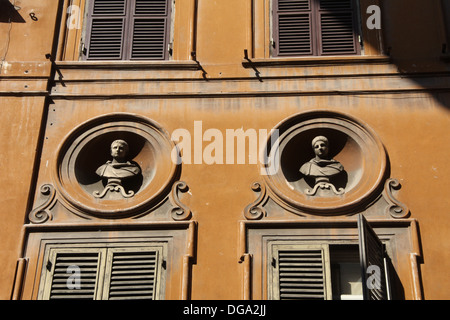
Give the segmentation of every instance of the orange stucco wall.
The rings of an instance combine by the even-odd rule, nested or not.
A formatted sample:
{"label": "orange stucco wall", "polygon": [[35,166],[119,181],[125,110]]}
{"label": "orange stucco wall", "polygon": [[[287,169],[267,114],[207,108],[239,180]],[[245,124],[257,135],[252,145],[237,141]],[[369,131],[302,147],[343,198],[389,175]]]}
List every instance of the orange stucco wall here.
{"label": "orange stucco wall", "polygon": [[[89,65],[69,60],[57,62],[65,83],[58,82],[46,90],[51,74],[51,64],[44,55],[56,52],[55,32],[58,28],[58,7],[55,0],[29,1],[14,1],[24,22],[0,21],[0,56],[2,60],[0,79],[0,135],[3,147],[0,157],[2,163],[0,213],[0,260],[2,264],[0,275],[0,299],[10,299],[14,281],[16,263],[21,254],[22,228],[28,212],[39,203],[36,190],[50,178],[48,162],[53,162],[56,150],[67,134],[80,124],[94,117],[114,112],[135,113],[157,121],[170,133],[181,127],[194,134],[194,121],[202,121],[203,132],[210,128],[217,129],[225,135],[227,129],[270,129],[293,114],[314,110],[331,110],[348,114],[368,124],[379,136],[389,156],[390,176],[399,179],[402,185],[398,198],[410,208],[411,216],[419,222],[423,262],[420,266],[424,299],[449,299],[450,279],[446,272],[450,268],[449,211],[450,171],[449,167],[450,81],[449,64],[441,50],[446,38],[444,21],[437,1],[404,0],[382,2],[384,49],[390,52],[390,59],[366,63],[338,61],[325,65],[321,59],[297,65],[287,58],[281,67],[262,63],[255,66],[263,80],[256,78],[254,67],[244,67],[244,52],[252,42],[255,49],[251,58],[261,62],[267,58],[260,48],[266,41],[260,30],[251,33],[251,7],[258,18],[253,25],[267,26],[258,19],[267,15],[258,11],[264,6],[249,6],[251,1],[233,0],[197,1],[195,35],[189,28],[192,19],[181,16],[185,12],[193,12],[191,1],[177,1],[174,35],[174,59],[171,63],[190,60],[190,48],[195,48],[197,60],[204,70],[172,67],[161,69],[146,63],[132,67],[99,67],[96,63]],[[187,182],[191,192],[183,199],[193,212],[193,219],[198,222],[196,257],[192,270],[191,299],[242,299],[242,267],[239,263],[239,221],[243,219],[243,209],[255,199],[249,185],[260,178],[258,167],[252,164],[202,164],[184,164],[180,179]],[[404,285],[406,299],[413,299],[410,274],[405,272],[399,275]],[[367,51],[376,51],[377,43],[367,43]],[[177,33],[195,37],[195,45]],[[37,17],[36,21],[31,18],[30,13]]]}

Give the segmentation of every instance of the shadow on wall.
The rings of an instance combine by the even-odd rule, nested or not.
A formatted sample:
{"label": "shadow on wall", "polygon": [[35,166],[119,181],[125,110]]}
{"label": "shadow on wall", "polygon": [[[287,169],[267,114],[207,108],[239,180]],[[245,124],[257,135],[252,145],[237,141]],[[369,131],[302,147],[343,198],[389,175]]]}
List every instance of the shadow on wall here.
{"label": "shadow on wall", "polygon": [[[441,106],[450,109],[450,0],[433,0],[424,2],[423,0],[396,0],[394,1],[380,1],[381,33],[384,54],[389,56],[391,61],[397,68],[401,75],[417,84],[420,88],[414,91],[427,92]],[[372,1],[364,1],[360,0],[361,28],[368,28],[367,20],[372,14],[367,6]],[[379,48],[379,36],[367,36],[363,41],[365,47]],[[364,30],[363,34],[372,33],[372,35],[378,30]],[[354,34],[360,34],[360,30],[353,29]],[[339,20],[339,16],[335,15],[335,20]],[[407,3],[408,9],[404,10]],[[318,2],[324,0],[312,0]],[[344,25],[346,21],[340,21]]]}
{"label": "shadow on wall", "polygon": [[[382,1],[381,13],[382,17],[381,26],[385,51],[384,53],[389,56],[391,61],[397,68],[399,72],[405,79],[409,79],[420,87],[416,91],[426,92],[442,107],[450,110],[450,1],[444,0],[435,0],[425,2],[421,0],[409,0],[405,1]],[[408,10],[405,10],[405,2],[408,6]],[[367,45],[376,45],[370,43]]]}
{"label": "shadow on wall", "polygon": [[0,22],[3,23],[12,23],[10,22],[19,23],[25,23],[25,21],[21,15],[18,12],[14,5],[7,0],[0,0]]}
{"label": "shadow on wall", "polygon": [[[417,84],[419,88],[414,92],[427,92],[441,106],[450,109],[450,0],[394,0],[392,1],[380,1],[381,17],[381,30],[384,53],[390,56],[392,63],[396,65],[401,75]],[[26,23],[25,19],[20,14],[20,7],[15,6],[8,0],[0,0],[0,23]],[[372,33],[364,39],[364,47],[378,48],[380,39],[374,35],[379,30],[365,30],[362,34]],[[373,1],[367,0],[360,0],[361,28],[367,28],[367,20],[372,14],[367,12],[368,5]],[[348,28],[348,20],[343,19],[344,15],[336,14],[334,20],[342,27]],[[353,34],[360,34],[359,26],[353,26]],[[311,0],[319,3],[325,0]],[[404,9],[407,3],[407,10]]]}
{"label": "shadow on wall", "polygon": [[[403,0],[383,1],[357,0],[360,7],[360,24],[355,24],[351,27],[345,15],[332,10],[326,14],[333,16],[332,20],[336,30],[348,30],[352,27],[354,35],[363,37],[363,50],[368,51],[379,51],[381,46],[381,53],[390,57],[390,62],[396,66],[403,79],[408,80],[418,85],[410,93],[427,93],[441,106],[450,109],[450,1],[446,0]],[[379,9],[379,24],[373,25],[375,12],[369,8],[375,3]],[[331,0],[310,0],[315,2],[315,7],[320,7],[321,3],[329,4]],[[409,93],[405,90],[393,88],[392,92]],[[259,81],[264,81],[263,76]]]}

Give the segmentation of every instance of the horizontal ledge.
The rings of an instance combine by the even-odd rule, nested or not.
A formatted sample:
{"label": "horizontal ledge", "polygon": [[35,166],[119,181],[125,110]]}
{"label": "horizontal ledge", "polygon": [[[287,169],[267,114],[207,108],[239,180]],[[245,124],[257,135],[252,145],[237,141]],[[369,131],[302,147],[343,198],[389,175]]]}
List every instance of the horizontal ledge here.
{"label": "horizontal ledge", "polygon": [[182,69],[195,70],[199,70],[201,69],[198,63],[194,61],[189,60],[177,61],[108,61],[59,61],[55,62],[57,68],[64,69],[137,69],[172,69],[177,70]]}
{"label": "horizontal ledge", "polygon": [[48,96],[48,91],[0,91],[0,96],[12,96],[16,97],[41,96]]}
{"label": "horizontal ledge", "polygon": [[27,232],[48,232],[55,231],[53,232],[72,230],[72,231],[79,230],[83,231],[114,230],[123,230],[160,229],[164,230],[187,229],[196,224],[196,220],[189,220],[187,221],[156,221],[134,222],[120,222],[116,221],[112,224],[109,222],[76,223],[58,223],[36,224],[25,224],[23,229]]}
{"label": "horizontal ledge", "polygon": [[[241,220],[240,222],[245,229],[263,229],[270,228],[270,229],[283,227],[284,228],[308,228],[316,226],[323,226],[327,225],[333,227],[341,227],[356,226],[357,224],[356,213],[353,218],[329,219],[325,218],[319,219],[285,220],[261,220],[257,221],[253,220]],[[400,226],[408,226],[416,224],[417,222],[416,218],[396,219],[382,219],[378,218],[372,219],[367,218],[367,220],[373,227]]]}
{"label": "horizontal ledge", "polygon": [[196,92],[185,93],[173,92],[162,94],[135,94],[131,93],[119,94],[100,94],[96,93],[88,94],[74,94],[54,93],[50,95],[51,98],[56,99],[64,99],[68,100],[79,99],[98,99],[102,100],[111,99],[169,99],[192,98],[220,98],[265,97],[275,97],[298,96],[310,96],[357,95],[388,94],[417,93],[450,92],[450,87],[443,87],[441,88],[397,89],[367,90],[337,91],[288,91],[280,92],[276,91],[244,92],[218,92],[214,93]]}
{"label": "horizontal ledge", "polygon": [[113,77],[105,78],[77,78],[67,79],[63,77],[56,77],[55,82],[60,84],[71,83],[92,83],[97,82],[101,83],[122,82],[187,82],[202,82],[206,83],[211,82],[242,81],[260,81],[287,80],[310,79],[329,79],[358,78],[379,78],[384,77],[415,78],[435,78],[450,77],[450,71],[422,72],[415,72],[401,73],[397,71],[391,72],[369,73],[357,73],[307,74],[285,75],[264,75],[233,77],[208,77],[204,78],[200,77],[192,78],[140,78],[133,76],[126,78]]}
{"label": "horizontal ledge", "polygon": [[0,79],[14,80],[15,79],[33,79],[35,78],[40,79],[44,79],[49,77],[51,73],[51,62],[47,61],[6,61],[8,60],[2,62],[0,73]]}
{"label": "horizontal ledge", "polygon": [[247,68],[256,67],[260,67],[305,66],[330,65],[355,64],[389,64],[391,61],[390,57],[386,56],[329,56],[323,57],[308,57],[286,58],[254,59],[243,59],[242,65]]}

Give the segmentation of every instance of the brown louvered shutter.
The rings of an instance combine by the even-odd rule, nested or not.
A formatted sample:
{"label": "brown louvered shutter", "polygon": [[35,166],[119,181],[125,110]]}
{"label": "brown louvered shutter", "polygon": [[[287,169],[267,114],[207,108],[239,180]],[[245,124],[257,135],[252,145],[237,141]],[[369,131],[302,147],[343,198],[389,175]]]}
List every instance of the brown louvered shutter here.
{"label": "brown louvered shutter", "polygon": [[329,256],[329,249],[327,245],[287,245],[281,244],[273,246],[271,266],[272,270],[272,277],[269,281],[272,287],[269,295],[271,299],[277,299],[286,300],[290,299],[301,300],[318,300],[331,299],[331,282]]}
{"label": "brown louvered shutter", "polygon": [[167,0],[135,0],[132,36],[131,59],[138,59],[157,60],[166,59],[167,47],[169,16],[170,7]]}
{"label": "brown louvered shutter", "polygon": [[83,52],[85,60],[160,60],[167,59],[168,53],[168,42],[171,8],[169,0],[95,0],[90,2],[88,14],[87,32],[85,48]]}
{"label": "brown louvered shutter", "polygon": [[360,54],[359,44],[357,36],[358,32],[356,6],[353,0],[273,0],[273,24],[274,56],[311,56],[353,54]]}
{"label": "brown louvered shutter", "polygon": [[107,269],[105,278],[104,293],[104,299],[113,300],[118,300],[155,299],[155,295],[157,290],[159,267],[159,253],[157,249],[152,250],[146,249],[110,249],[108,255]]}
{"label": "brown louvered shutter", "polygon": [[105,250],[97,249],[87,249],[83,250],[75,249],[51,249],[49,255],[44,271],[47,273],[41,294],[40,295],[41,299],[48,299],[52,300],[59,299],[83,299],[92,300],[98,298],[98,283],[102,278],[104,262],[104,258]]}
{"label": "brown louvered shutter", "polygon": [[165,280],[164,271],[166,267],[165,258],[166,247],[164,243],[152,245],[138,246],[103,247],[93,244],[87,247],[79,246],[74,247],[66,245],[53,245],[46,250],[39,291],[37,299],[73,299],[106,300],[132,300],[145,299],[154,300],[163,298],[162,287]]}
{"label": "brown louvered shutter", "polygon": [[320,36],[319,49],[319,55],[355,54],[358,54],[357,29],[355,9],[353,0],[320,0],[320,6],[318,12],[318,17],[320,29],[318,32]]}
{"label": "brown louvered shutter", "polygon": [[95,0],[90,2],[90,6],[88,15],[87,50],[86,54],[88,60],[120,60],[124,58],[124,48],[125,30],[127,23],[127,11],[126,0]]}
{"label": "brown louvered shutter", "polygon": [[[363,291],[363,296],[364,300],[388,300],[390,295],[389,291],[390,287],[388,283],[389,278],[387,274],[388,269],[387,264],[387,255],[383,244],[362,214],[360,214],[358,218],[359,243],[361,271]],[[368,277],[368,268],[371,266],[376,266],[377,272]],[[369,287],[368,279],[370,283]]]}
{"label": "brown louvered shutter", "polygon": [[313,55],[312,22],[313,18],[311,0],[275,0],[274,5],[274,28],[275,26],[274,38],[276,51],[276,55],[281,56],[304,55]]}

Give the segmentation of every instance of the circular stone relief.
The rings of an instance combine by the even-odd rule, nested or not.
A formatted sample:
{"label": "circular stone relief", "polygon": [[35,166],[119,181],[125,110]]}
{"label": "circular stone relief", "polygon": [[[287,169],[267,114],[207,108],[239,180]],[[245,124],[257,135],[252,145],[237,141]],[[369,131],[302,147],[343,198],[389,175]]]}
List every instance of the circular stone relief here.
{"label": "circular stone relief", "polygon": [[146,208],[158,201],[169,191],[176,174],[177,166],[171,159],[171,154],[175,145],[171,142],[169,134],[165,132],[159,124],[146,118],[132,114],[124,113],[116,113],[89,120],[82,124],[68,135],[58,150],[54,171],[55,184],[62,195],[70,204],[84,213],[101,217],[122,217],[140,213]]}
{"label": "circular stone relief", "polygon": [[368,126],[357,120],[344,114],[328,111],[315,111],[295,115],[283,121],[277,125],[278,139],[271,145],[267,144],[265,152],[268,156],[268,165],[263,166],[265,181],[276,197],[287,205],[306,212],[316,213],[341,214],[354,208],[370,198],[377,189],[383,182],[386,169],[386,155],[384,147],[378,137]]}

